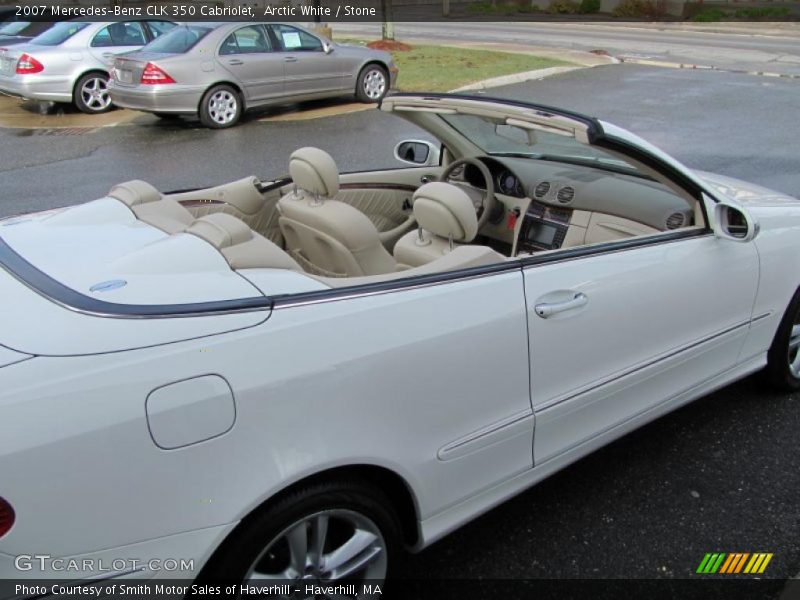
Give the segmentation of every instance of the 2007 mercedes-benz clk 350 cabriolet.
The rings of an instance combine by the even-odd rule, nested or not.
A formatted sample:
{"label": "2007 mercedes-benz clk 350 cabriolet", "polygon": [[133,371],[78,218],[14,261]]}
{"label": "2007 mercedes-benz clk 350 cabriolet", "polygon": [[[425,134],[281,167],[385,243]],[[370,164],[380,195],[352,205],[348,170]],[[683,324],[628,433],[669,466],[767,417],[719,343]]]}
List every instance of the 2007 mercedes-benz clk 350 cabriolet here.
{"label": "2007 mercedes-benz clk 350 cabriolet", "polygon": [[[40,569],[20,573],[17,556],[42,554],[120,565],[101,576],[155,576],[301,581],[384,580],[402,547],[419,550],[462,524],[615,438],[729,382],[763,369],[766,381],[790,390],[800,388],[800,252],[800,202],[740,181],[690,170],[644,141],[609,123],[548,107],[468,96],[399,94],[385,98],[379,109],[408,120],[439,141],[408,140],[395,149],[408,168],[340,175],[332,156],[317,148],[300,148],[289,158],[290,177],[267,181],[252,177],[207,189],[163,194],[142,180],[118,184],[103,198],[82,205],[0,221],[0,513],[0,578],[42,574]],[[193,566],[157,573],[161,561],[179,557]]]}

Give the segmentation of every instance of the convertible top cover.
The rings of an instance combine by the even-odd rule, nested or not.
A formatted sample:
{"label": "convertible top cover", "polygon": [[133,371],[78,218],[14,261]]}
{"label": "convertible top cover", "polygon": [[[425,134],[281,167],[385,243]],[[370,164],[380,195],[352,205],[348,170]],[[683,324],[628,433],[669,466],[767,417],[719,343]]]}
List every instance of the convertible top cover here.
{"label": "convertible top cover", "polygon": [[[206,303],[262,296],[261,292],[246,279],[233,271],[218,251],[195,236],[185,234],[169,235],[136,219],[135,215],[122,203],[112,198],[105,198],[67,209],[29,215],[0,222],[0,236],[6,244],[35,268],[74,291],[103,302],[133,305],[169,305]],[[24,273],[16,273],[17,277],[25,278]]]}

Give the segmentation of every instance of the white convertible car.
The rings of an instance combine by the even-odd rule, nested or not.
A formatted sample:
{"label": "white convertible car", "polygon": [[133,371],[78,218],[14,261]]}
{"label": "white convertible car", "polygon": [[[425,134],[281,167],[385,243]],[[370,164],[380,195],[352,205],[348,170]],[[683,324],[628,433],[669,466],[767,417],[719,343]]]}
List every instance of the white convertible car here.
{"label": "white convertible car", "polygon": [[763,369],[766,381],[792,391],[800,386],[800,202],[744,182],[690,170],[631,133],[599,120],[548,107],[468,96],[398,94],[384,99],[379,109],[408,120],[440,143],[411,140],[395,149],[408,168],[340,175],[329,153],[302,147],[289,158],[290,177],[267,181],[253,177],[208,189],[163,194],[142,180],[118,184],[102,199],[64,209],[0,221],[0,578],[157,577],[265,582],[381,582],[404,547],[415,551],[615,438],[721,386]]}

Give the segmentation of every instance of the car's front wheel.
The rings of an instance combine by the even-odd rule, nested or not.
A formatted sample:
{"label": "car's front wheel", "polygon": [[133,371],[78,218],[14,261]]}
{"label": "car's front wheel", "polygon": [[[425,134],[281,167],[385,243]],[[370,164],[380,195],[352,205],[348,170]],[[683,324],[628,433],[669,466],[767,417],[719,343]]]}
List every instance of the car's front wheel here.
{"label": "car's front wheel", "polygon": [[217,129],[231,127],[239,121],[242,113],[242,104],[241,97],[235,89],[228,85],[218,85],[209,89],[202,98],[199,109],[199,115],[202,124],[207,127]]}
{"label": "car's front wheel", "polygon": [[73,101],[75,106],[82,112],[88,114],[97,114],[106,112],[112,108],[112,104],[108,88],[109,75],[98,72],[84,74],[76,84],[73,93]]}
{"label": "car's front wheel", "polygon": [[353,584],[359,593],[366,584],[380,585],[385,581],[391,563],[396,560],[399,550],[400,526],[387,497],[379,491],[355,480],[313,484],[283,498],[275,504],[243,521],[216,554],[203,575],[203,580],[263,584],[269,581],[300,586],[315,584],[328,585],[342,583]]}
{"label": "car's front wheel", "polygon": [[767,379],[773,386],[786,391],[795,391],[800,389],[800,290],[798,290],[792,299],[783,317],[768,354],[768,361],[765,373]]}
{"label": "car's front wheel", "polygon": [[359,101],[367,103],[373,103],[381,101],[385,96],[389,89],[389,79],[386,70],[379,65],[372,64],[364,67],[359,75],[357,83],[356,94]]}

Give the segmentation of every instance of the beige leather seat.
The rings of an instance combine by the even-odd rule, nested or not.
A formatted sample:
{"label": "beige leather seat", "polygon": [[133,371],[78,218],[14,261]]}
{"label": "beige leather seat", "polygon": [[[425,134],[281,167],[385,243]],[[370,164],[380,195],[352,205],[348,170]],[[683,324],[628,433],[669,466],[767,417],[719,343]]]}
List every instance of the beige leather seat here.
{"label": "beige leather seat", "polygon": [[219,250],[232,269],[263,268],[289,269],[302,272],[300,265],[275,244],[254,231],[245,223],[234,216],[222,213],[215,213],[197,219],[184,233],[194,235],[204,240]]}
{"label": "beige leather seat", "polygon": [[413,210],[419,229],[408,233],[399,240],[394,249],[394,256],[398,264],[413,268],[435,261],[451,251],[459,244],[467,244],[474,240],[478,232],[478,223],[474,205],[465,192],[454,185],[443,182],[431,182],[418,188],[413,197]]}
{"label": "beige leather seat", "polygon": [[155,187],[141,180],[133,180],[113,186],[107,195],[122,202],[131,209],[138,219],[169,234],[177,233],[185,230],[194,220],[194,216],[185,208],[175,200],[164,197]]}
{"label": "beige leather seat", "polygon": [[280,228],[285,240],[287,250],[310,272],[331,277],[350,277],[389,273],[396,270],[395,260],[383,246],[377,229],[367,216],[348,204],[330,199],[339,191],[339,173],[333,157],[318,148],[305,147],[296,151],[291,155],[289,167],[295,190],[281,199],[278,204]]}

